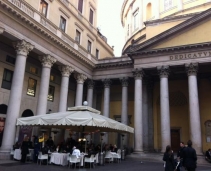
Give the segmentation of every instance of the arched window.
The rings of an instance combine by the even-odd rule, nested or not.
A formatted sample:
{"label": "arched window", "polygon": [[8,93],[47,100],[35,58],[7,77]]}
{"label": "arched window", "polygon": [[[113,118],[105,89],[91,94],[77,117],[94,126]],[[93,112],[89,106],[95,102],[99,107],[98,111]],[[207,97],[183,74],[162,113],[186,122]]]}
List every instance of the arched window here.
{"label": "arched window", "polygon": [[148,3],[146,9],[146,20],[150,20],[148,19],[152,18],[152,7],[151,3]]}
{"label": "arched window", "polygon": [[22,117],[27,117],[34,116],[33,112],[29,109],[27,109],[22,113]]}
{"label": "arched window", "polygon": [[0,114],[6,114],[7,112],[7,105],[3,104],[1,104],[0,107]]}

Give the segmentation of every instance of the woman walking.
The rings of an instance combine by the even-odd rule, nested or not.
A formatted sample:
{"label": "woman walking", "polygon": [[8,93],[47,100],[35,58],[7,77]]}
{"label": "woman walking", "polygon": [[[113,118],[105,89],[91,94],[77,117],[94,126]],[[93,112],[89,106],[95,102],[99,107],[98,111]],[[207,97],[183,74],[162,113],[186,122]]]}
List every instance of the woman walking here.
{"label": "woman walking", "polygon": [[175,168],[174,157],[173,151],[172,151],[170,146],[168,145],[166,148],[166,150],[163,157],[163,161],[165,162],[165,166],[163,167],[165,167],[165,171],[174,171]]}

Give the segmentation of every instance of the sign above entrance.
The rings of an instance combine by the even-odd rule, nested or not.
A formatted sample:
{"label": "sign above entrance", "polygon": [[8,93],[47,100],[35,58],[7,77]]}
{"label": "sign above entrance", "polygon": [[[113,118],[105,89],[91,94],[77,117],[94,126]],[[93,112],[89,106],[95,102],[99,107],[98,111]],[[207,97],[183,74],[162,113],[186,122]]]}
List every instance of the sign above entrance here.
{"label": "sign above entrance", "polygon": [[200,58],[207,57],[211,57],[211,51],[204,51],[202,52],[187,53],[181,54],[172,55],[168,56],[170,57],[170,60],[182,60],[189,59]]}

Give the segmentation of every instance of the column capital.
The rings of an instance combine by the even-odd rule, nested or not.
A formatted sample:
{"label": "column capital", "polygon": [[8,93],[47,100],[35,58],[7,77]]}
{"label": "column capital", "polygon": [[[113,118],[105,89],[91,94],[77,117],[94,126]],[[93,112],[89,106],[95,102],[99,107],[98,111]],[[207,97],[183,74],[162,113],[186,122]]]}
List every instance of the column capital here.
{"label": "column capital", "polygon": [[169,66],[159,66],[161,67],[157,67],[158,73],[159,71],[160,78],[168,78],[170,71]]}
{"label": "column capital", "polygon": [[43,67],[51,68],[56,61],[57,61],[56,58],[53,57],[48,54],[47,55],[41,56],[39,56],[39,60],[40,60]]}
{"label": "column capital", "polygon": [[89,89],[93,89],[95,85],[95,82],[92,80],[88,80],[87,84]]}
{"label": "column capital", "polygon": [[59,70],[60,70],[63,77],[69,77],[74,70],[74,68],[68,65],[62,65],[64,66],[59,66]]}
{"label": "column capital", "polygon": [[75,75],[74,76],[77,82],[77,83],[82,84],[84,83],[87,78],[87,76],[81,73],[75,73]]}
{"label": "column capital", "polygon": [[120,81],[122,85],[122,87],[128,87],[129,83],[129,81],[128,77],[122,77],[124,78],[120,78]]}
{"label": "column capital", "polygon": [[142,68],[135,68],[134,70],[133,68],[133,72],[132,70],[134,78],[137,79],[142,79],[144,75],[144,72]]}
{"label": "column capital", "polygon": [[24,40],[19,40],[21,41],[13,42],[13,47],[15,48],[17,55],[20,55],[27,56],[28,54],[34,47],[31,43],[27,42]]}
{"label": "column capital", "polygon": [[198,70],[198,63],[189,63],[191,64],[187,64],[185,65],[187,74],[188,76],[195,75],[196,77]]}
{"label": "column capital", "polygon": [[107,79],[102,79],[102,81],[104,84],[104,88],[109,88],[112,83],[112,81],[110,79],[106,78]]}
{"label": "column capital", "polygon": [[0,34],[2,34],[5,30],[3,27],[0,27]]}

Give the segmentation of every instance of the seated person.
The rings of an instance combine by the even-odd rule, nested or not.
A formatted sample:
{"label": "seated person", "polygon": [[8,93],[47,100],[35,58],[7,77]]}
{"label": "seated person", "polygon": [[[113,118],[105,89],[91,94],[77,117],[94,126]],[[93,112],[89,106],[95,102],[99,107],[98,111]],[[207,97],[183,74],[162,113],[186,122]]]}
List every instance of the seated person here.
{"label": "seated person", "polygon": [[81,150],[77,149],[74,145],[72,155],[76,155],[77,158],[81,157],[80,156],[80,151]]}
{"label": "seated person", "polygon": [[211,149],[208,149],[205,154],[205,159],[209,161],[210,163],[211,161]]}
{"label": "seated person", "polygon": [[70,145],[66,145],[64,148],[63,152],[66,153],[70,153],[71,151],[70,147],[68,146]]}
{"label": "seated person", "polygon": [[42,148],[42,152],[43,156],[44,154],[48,154],[48,151],[49,149],[47,145],[46,145]]}
{"label": "seated person", "polygon": [[13,150],[21,148],[20,147],[20,143],[17,141],[13,146]]}
{"label": "seated person", "polygon": [[118,150],[116,145],[114,145],[111,151],[117,153],[117,149]]}
{"label": "seated person", "polygon": [[49,137],[49,138],[46,142],[45,144],[50,148],[52,148],[54,145],[54,140],[53,142],[52,137]]}

